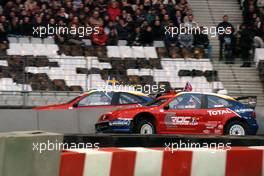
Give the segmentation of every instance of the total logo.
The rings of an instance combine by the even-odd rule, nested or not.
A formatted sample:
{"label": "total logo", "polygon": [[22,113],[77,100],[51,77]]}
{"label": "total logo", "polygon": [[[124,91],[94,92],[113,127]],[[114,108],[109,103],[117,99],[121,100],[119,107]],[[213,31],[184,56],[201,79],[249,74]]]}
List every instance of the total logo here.
{"label": "total logo", "polygon": [[210,116],[214,116],[227,114],[231,114],[232,112],[233,111],[227,109],[225,110],[210,110],[206,111],[208,112]]}

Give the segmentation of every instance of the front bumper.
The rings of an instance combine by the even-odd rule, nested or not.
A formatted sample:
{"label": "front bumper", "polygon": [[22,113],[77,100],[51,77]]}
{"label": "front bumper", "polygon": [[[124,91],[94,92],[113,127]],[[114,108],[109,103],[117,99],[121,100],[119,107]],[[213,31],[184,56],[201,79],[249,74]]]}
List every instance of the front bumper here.
{"label": "front bumper", "polygon": [[110,133],[131,133],[133,130],[133,124],[132,120],[128,120],[116,119],[117,120],[105,121],[99,122],[95,124],[95,128],[97,132]]}

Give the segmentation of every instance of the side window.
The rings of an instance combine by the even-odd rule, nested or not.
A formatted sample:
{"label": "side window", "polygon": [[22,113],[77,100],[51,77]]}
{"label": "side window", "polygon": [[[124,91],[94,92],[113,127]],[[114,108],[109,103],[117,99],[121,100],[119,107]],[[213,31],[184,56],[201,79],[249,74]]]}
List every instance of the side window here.
{"label": "side window", "polygon": [[113,93],[97,92],[95,92],[87,96],[81,100],[79,101],[78,106],[86,106],[103,105],[111,105],[111,101],[112,99]]}
{"label": "side window", "polygon": [[120,93],[119,102],[119,104],[133,104],[142,103],[145,101],[139,97],[136,96],[128,93]]}
{"label": "side window", "polygon": [[224,107],[228,107],[232,106],[228,101],[222,98],[216,96],[210,95],[208,95],[207,98],[208,104],[208,108],[217,108]]}
{"label": "side window", "polygon": [[169,103],[169,109],[200,109],[202,105],[201,102],[201,94],[183,94],[178,96],[173,100]]}

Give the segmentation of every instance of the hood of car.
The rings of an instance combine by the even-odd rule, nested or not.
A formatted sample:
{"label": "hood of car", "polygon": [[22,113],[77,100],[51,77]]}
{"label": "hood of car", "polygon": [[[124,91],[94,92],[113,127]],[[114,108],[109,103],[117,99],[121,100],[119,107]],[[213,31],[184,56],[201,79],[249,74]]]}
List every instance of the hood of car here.
{"label": "hood of car", "polygon": [[100,121],[108,120],[112,120],[120,118],[131,119],[136,115],[139,113],[144,112],[146,112],[153,111],[153,110],[158,108],[159,107],[154,107],[144,106],[142,107],[126,108],[124,108],[112,111],[107,113],[102,116],[101,115]]}
{"label": "hood of car", "polygon": [[62,109],[66,110],[64,109],[69,109],[69,105],[65,104],[53,104],[55,105],[51,105],[41,106],[33,108],[33,110],[51,110]]}

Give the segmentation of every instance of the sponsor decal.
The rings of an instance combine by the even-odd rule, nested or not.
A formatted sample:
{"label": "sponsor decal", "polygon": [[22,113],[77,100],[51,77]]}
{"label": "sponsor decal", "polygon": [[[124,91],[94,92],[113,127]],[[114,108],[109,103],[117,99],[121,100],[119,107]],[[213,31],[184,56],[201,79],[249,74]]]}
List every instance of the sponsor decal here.
{"label": "sponsor decal", "polygon": [[225,110],[210,110],[206,111],[208,112],[210,116],[214,116],[227,114],[231,114],[232,112],[233,111],[227,109]]}
{"label": "sponsor decal", "polygon": [[223,133],[222,132],[221,130],[217,129],[216,130],[215,128],[214,133],[219,134]]}
{"label": "sponsor decal", "polygon": [[165,120],[166,125],[168,128],[177,127],[179,125],[188,125],[193,126],[198,125],[198,121],[199,119],[195,117],[181,116],[176,116],[175,112],[174,114],[169,113],[169,114],[166,115]]}
{"label": "sponsor decal", "polygon": [[251,109],[238,109],[236,110],[234,111],[238,113],[252,112],[255,110]]}
{"label": "sponsor decal", "polygon": [[205,125],[206,129],[213,129],[217,127],[218,123],[217,121],[208,121]]}
{"label": "sponsor decal", "polygon": [[218,125],[218,129],[223,129],[223,125],[219,124],[221,125]]}
{"label": "sponsor decal", "polygon": [[207,130],[203,130],[203,133],[208,134],[210,133],[210,130],[206,129]]}
{"label": "sponsor decal", "polygon": [[113,120],[115,121],[111,121],[109,122],[109,126],[129,126],[131,121],[129,120]]}

